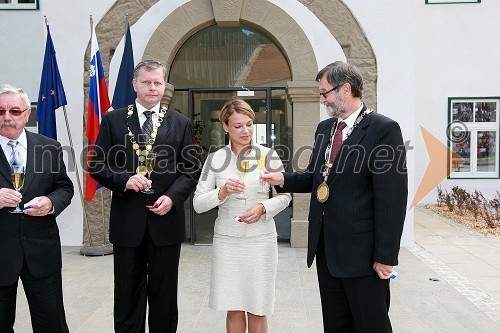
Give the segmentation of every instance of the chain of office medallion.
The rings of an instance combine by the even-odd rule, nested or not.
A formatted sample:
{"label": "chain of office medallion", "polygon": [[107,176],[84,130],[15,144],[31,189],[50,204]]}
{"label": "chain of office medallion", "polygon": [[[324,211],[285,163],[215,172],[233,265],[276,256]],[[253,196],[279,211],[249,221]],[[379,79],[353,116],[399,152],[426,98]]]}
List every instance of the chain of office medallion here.
{"label": "chain of office medallion", "polygon": [[[158,129],[162,124],[167,108],[161,107],[158,117],[156,121],[153,125],[153,129],[151,135],[148,139],[145,150],[141,150],[140,147],[135,138],[135,135],[127,124],[128,136],[130,137],[130,141],[134,150],[138,156],[139,161],[141,165],[144,164],[145,159],[149,152],[151,151],[156,138]],[[134,105],[128,105],[127,119],[131,117],[134,113]]]}

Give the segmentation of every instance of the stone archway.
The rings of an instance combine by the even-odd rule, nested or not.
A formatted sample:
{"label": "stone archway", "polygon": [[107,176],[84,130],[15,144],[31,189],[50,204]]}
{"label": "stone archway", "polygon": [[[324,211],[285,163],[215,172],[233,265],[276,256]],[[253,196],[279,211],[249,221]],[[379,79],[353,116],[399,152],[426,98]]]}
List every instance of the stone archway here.
{"label": "stone archway", "polygon": [[[204,28],[214,24],[225,27],[238,26],[243,23],[265,32],[281,47],[289,63],[293,79],[287,83],[287,94],[293,106],[293,144],[295,149],[306,144],[312,146],[314,132],[319,121],[319,111],[317,82],[314,81],[318,68],[314,51],[300,24],[278,6],[266,0],[192,0],[172,11],[158,26],[149,40],[143,54],[143,59],[149,58],[159,60],[164,63],[168,71],[178,50],[189,37]],[[376,63],[373,51],[361,27],[347,7],[341,0],[298,0],[311,10],[326,26],[341,45],[348,61],[359,67],[365,79],[364,101],[376,109]],[[107,73],[114,50],[123,36],[123,26],[116,23],[124,19],[124,13],[130,13],[129,21],[132,26],[157,0],[117,0],[96,27],[99,38],[103,63]],[[291,246],[307,246],[307,219],[309,203],[309,195],[295,193],[291,234]],[[173,93],[173,87],[169,86],[163,99],[168,103]],[[309,157],[301,156],[299,165],[306,165]],[[98,204],[92,202],[88,205],[97,208]],[[88,79],[84,90],[88,89]],[[317,113],[309,112],[318,109]]]}

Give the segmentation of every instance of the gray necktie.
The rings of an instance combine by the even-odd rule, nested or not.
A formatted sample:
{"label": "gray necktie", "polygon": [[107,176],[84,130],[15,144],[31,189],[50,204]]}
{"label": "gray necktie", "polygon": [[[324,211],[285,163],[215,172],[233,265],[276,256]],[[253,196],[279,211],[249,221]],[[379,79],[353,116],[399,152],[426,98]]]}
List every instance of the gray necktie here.
{"label": "gray necktie", "polygon": [[17,149],[19,142],[14,140],[9,140],[8,145],[9,146],[11,147],[11,155],[9,160],[9,164],[10,166],[14,165],[21,166],[23,161],[18,150]]}
{"label": "gray necktie", "polygon": [[148,110],[143,113],[146,117],[146,119],[141,129],[142,133],[145,137],[145,141],[148,141],[151,135],[153,128],[152,115],[153,111]]}

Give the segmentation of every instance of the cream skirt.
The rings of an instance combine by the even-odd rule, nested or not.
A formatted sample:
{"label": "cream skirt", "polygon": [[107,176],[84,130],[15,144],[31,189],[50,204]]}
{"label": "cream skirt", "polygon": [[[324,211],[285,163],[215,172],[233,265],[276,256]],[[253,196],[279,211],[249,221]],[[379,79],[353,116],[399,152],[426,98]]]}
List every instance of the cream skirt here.
{"label": "cream skirt", "polygon": [[277,239],[276,234],[268,234],[249,237],[235,237],[215,234],[213,240],[210,295],[209,302],[210,308],[222,311],[245,311],[260,316],[272,314],[274,309],[275,293],[275,283],[277,272],[278,256]]}

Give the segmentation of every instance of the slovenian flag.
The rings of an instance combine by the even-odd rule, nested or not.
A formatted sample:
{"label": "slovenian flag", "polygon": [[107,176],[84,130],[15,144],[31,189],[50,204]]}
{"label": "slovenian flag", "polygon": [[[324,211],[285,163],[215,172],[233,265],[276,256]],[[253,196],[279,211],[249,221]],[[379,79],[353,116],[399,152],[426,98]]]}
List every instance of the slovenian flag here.
{"label": "slovenian flag", "polygon": [[[110,103],[99,48],[93,23],[92,24],[91,57],[89,72],[90,77],[88,102],[87,107],[87,117],[86,134],[88,141],[88,147],[87,164],[88,164],[93,153],[93,148],[95,144],[99,130],[102,116],[110,107]],[[86,188],[85,195],[87,202],[92,200],[99,185],[93,178],[91,178],[89,172],[86,175]]]}

